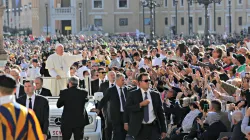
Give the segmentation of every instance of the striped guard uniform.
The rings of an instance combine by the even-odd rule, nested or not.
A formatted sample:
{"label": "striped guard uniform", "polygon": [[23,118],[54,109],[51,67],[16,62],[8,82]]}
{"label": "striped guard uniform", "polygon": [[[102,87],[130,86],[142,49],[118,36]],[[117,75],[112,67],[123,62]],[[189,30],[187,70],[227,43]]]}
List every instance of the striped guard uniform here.
{"label": "striped guard uniform", "polygon": [[42,132],[37,118],[33,110],[27,108],[15,102],[11,103],[7,103],[0,106],[0,140],[44,140]]}

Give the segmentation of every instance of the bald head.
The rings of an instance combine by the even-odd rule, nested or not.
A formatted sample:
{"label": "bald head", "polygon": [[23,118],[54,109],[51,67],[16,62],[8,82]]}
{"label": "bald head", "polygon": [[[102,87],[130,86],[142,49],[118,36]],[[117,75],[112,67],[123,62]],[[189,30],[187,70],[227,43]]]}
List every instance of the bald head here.
{"label": "bald head", "polygon": [[62,44],[57,44],[55,48],[56,53],[61,56],[62,56],[64,52],[64,48]]}

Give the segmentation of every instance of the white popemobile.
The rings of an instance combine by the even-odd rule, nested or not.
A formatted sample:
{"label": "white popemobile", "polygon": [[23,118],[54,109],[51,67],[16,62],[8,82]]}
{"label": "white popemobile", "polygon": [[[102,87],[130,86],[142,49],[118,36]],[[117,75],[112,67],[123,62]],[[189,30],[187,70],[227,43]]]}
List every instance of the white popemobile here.
{"label": "white popemobile", "polygon": [[[95,108],[95,103],[96,101],[100,101],[103,96],[103,94],[102,92],[98,92],[93,95],[95,96],[89,96],[89,103],[88,101],[85,105],[86,112],[87,111],[90,124],[84,127],[84,139],[82,140],[102,140],[101,123],[101,119],[95,112],[91,112],[89,111],[93,108]],[[59,98],[59,97],[54,96],[52,97],[47,97],[47,98],[49,102],[50,110],[49,129],[51,136],[51,140],[60,140],[62,139],[62,135],[60,127],[61,125],[61,116],[63,111],[63,107],[58,109],[56,105]],[[72,140],[73,140],[73,133],[71,139]]]}
{"label": "white popemobile", "polygon": [[[90,98],[88,103],[86,103],[85,107],[88,113],[88,116],[90,124],[86,126],[85,125],[84,134],[84,139],[82,140],[102,140],[101,129],[101,118],[95,113],[89,111],[93,108],[95,108],[94,100]],[[61,122],[61,117],[63,110],[63,108],[57,108],[56,104],[58,99],[58,97],[49,97],[48,100],[49,100],[50,112],[50,120],[49,130],[51,134],[52,137],[51,140],[55,140],[62,139],[62,136],[60,128]],[[73,134],[71,139],[73,140]]]}

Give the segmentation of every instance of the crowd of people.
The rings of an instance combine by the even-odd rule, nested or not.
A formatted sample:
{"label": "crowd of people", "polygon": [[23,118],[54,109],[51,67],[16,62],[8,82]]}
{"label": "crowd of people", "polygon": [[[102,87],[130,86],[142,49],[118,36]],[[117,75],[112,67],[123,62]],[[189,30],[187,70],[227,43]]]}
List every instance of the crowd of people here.
{"label": "crowd of people", "polygon": [[[97,92],[103,92],[104,96],[101,101],[96,104],[95,112],[102,117],[103,140],[124,140],[128,137],[137,140],[156,140],[160,139],[171,140],[239,140],[250,139],[250,127],[249,123],[250,109],[250,64],[250,46],[248,38],[235,43],[227,42],[220,44],[212,43],[208,46],[203,46],[203,41],[198,38],[184,40],[180,38],[174,40],[158,39],[154,44],[150,44],[147,39],[133,39],[129,37],[122,39],[117,39],[95,36],[90,37],[78,36],[69,36],[67,37],[51,37],[34,39],[30,37],[10,38],[5,39],[4,46],[9,56],[7,64],[0,72],[4,75],[12,75],[17,83],[18,91],[15,95],[19,104],[23,94],[31,97],[34,93],[43,96],[50,96],[55,95],[60,96],[57,107],[66,106],[62,101],[74,97],[82,97],[78,94],[86,90],[72,90],[72,88],[87,89],[87,94],[92,96]],[[55,79],[51,91],[41,94],[42,85],[44,77],[50,77]],[[70,138],[69,129],[64,124],[63,136],[65,140]],[[73,108],[79,108],[79,102],[85,103],[87,101],[81,99],[75,107],[74,102],[70,101],[72,114]],[[29,86],[35,85],[31,91],[27,88],[21,89],[23,83]],[[69,128],[76,135],[80,135],[79,129]],[[21,104],[32,109],[24,98]],[[68,115],[67,119],[77,120],[81,118]],[[47,139],[47,134],[48,128],[42,131]],[[86,77],[89,77],[90,81],[86,86]],[[70,89],[66,97],[64,89]],[[2,87],[0,82],[0,92]],[[85,124],[79,128],[84,128]]]}

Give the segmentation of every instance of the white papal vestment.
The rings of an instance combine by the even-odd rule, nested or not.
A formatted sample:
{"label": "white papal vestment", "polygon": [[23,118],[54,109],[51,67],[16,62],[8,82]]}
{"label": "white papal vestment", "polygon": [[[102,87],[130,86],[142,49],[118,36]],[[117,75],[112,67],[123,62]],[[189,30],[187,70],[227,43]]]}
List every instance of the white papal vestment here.
{"label": "white papal vestment", "polygon": [[[51,55],[50,55],[47,60],[46,63],[46,69],[48,69],[49,73],[53,78],[51,81],[51,88],[47,87],[48,88],[51,90],[53,96],[58,96],[60,92],[60,90],[68,88],[67,87],[67,80],[70,76],[70,68],[74,62],[76,62],[82,60],[82,54],[78,55],[72,55],[68,53],[65,53],[61,56],[55,53]],[[58,74],[62,79],[57,80],[56,77]]]}

